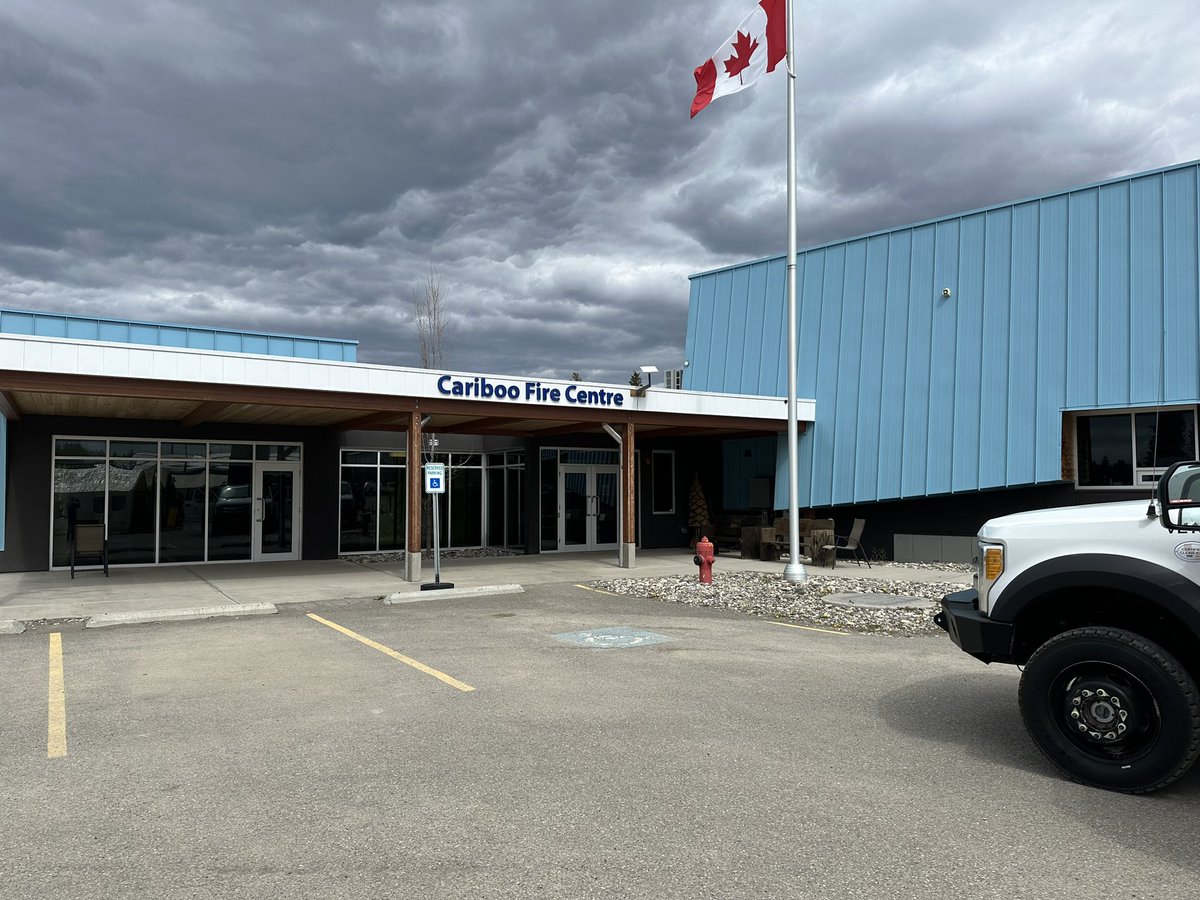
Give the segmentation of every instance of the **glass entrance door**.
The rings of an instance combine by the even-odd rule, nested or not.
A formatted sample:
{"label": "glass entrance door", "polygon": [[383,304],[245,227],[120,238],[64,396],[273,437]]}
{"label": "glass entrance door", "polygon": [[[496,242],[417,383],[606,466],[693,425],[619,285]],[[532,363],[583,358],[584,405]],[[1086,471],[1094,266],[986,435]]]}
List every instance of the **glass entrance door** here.
{"label": "glass entrance door", "polygon": [[559,470],[559,550],[596,550],[616,548],[619,534],[619,513],[620,467],[592,465],[562,465]]}
{"label": "glass entrance door", "polygon": [[252,534],[253,559],[257,561],[296,560],[300,558],[299,533],[299,505],[300,467],[298,463],[272,463],[255,463],[254,489],[252,509]]}

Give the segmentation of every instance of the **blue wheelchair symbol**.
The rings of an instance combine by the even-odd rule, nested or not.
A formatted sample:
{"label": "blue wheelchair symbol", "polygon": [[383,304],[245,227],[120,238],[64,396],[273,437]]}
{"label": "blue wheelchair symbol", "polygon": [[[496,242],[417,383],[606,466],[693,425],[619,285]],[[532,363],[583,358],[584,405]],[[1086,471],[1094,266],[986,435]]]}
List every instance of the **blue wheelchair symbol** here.
{"label": "blue wheelchair symbol", "polygon": [[431,490],[436,490],[440,489],[441,485],[441,479],[436,477],[431,477],[429,481]]}

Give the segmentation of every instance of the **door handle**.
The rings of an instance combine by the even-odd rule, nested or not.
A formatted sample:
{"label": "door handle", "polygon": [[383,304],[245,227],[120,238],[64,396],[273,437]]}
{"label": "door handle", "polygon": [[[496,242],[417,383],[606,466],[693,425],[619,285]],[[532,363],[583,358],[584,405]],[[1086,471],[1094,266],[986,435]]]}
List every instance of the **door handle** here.
{"label": "door handle", "polygon": [[258,509],[257,522],[262,523],[265,518],[264,498],[259,497],[255,498],[258,505]]}

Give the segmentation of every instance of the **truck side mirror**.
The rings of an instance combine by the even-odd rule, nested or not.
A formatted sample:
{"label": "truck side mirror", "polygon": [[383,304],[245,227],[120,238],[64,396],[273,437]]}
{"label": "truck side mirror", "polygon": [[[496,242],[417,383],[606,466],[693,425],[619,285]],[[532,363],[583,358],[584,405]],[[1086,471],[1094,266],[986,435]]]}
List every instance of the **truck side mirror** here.
{"label": "truck side mirror", "polygon": [[1161,524],[1170,531],[1200,531],[1200,461],[1177,462],[1168,468],[1159,481],[1158,496]]}

